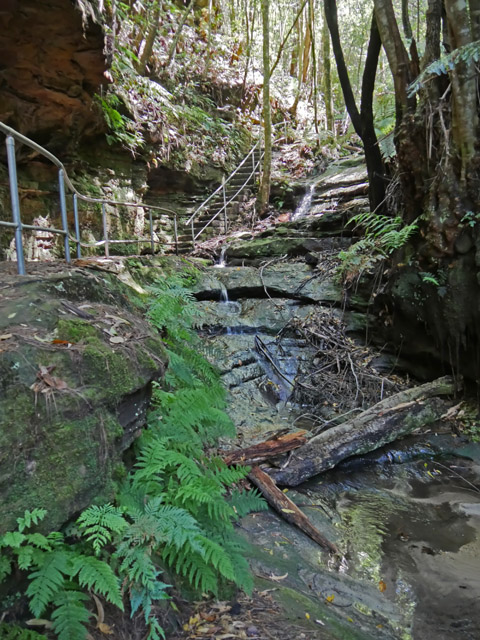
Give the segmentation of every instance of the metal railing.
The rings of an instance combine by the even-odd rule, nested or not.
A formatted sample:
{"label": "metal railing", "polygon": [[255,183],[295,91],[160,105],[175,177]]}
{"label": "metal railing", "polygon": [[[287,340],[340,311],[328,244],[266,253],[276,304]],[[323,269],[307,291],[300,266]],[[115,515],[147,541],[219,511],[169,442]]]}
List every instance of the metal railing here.
{"label": "metal railing", "polygon": [[[224,221],[224,232],[227,233],[228,229],[228,217],[227,213],[228,207],[245,188],[251,184],[251,179],[255,180],[257,173],[260,174],[260,167],[263,157],[261,136],[242,161],[214,192],[202,203],[197,208],[188,220],[184,223],[186,227],[190,226],[193,246],[201,234],[223,213]],[[251,156],[252,160],[252,170],[248,176],[231,197],[227,201],[226,186],[228,183],[247,162]],[[200,229],[195,232],[195,221],[199,215],[218,194],[222,193],[223,199],[223,206],[210,217]],[[284,128],[284,135],[287,136],[287,121],[283,121],[272,126],[273,131],[282,127]],[[258,149],[258,158],[255,160],[255,153]]]}
{"label": "metal railing", "polygon": [[[261,142],[259,139],[242,161],[222,183],[205,201],[200,204],[188,220],[184,223],[186,227],[191,226],[192,243],[194,248],[196,241],[205,230],[209,226],[223,213],[224,221],[224,230],[227,234],[228,226],[228,218],[227,213],[228,207],[250,182],[253,177],[253,181],[260,166],[262,156],[261,149]],[[195,233],[195,221],[199,215],[218,194],[222,193],[223,199],[223,204],[220,209],[216,212],[207,220],[202,228]],[[252,161],[252,169],[248,176],[231,197],[227,201],[226,186],[237,173],[247,162],[251,157]],[[255,158],[255,153],[258,148],[259,152],[257,161]]]}
{"label": "metal railing", "polygon": [[[155,250],[152,211],[166,212],[173,220],[175,248],[178,252],[178,225],[176,212],[167,208],[147,204],[139,202],[126,202],[113,200],[106,198],[95,198],[80,193],[72,183],[62,162],[54,155],[30,139],[4,124],[0,122],[0,131],[6,135],[6,143],[10,193],[12,210],[12,222],[0,221],[0,226],[13,228],[17,258],[17,270],[19,275],[26,275],[25,261],[23,246],[23,230],[29,230],[46,232],[63,236],[64,240],[64,255],[67,263],[71,263],[69,240],[76,244],[76,252],[77,258],[81,258],[81,247],[95,247],[104,246],[105,257],[109,257],[109,245],[120,244],[149,243],[153,253]],[[29,147],[49,160],[58,168],[58,177],[61,221],[62,229],[24,224],[21,220],[20,204],[16,161],[15,140]],[[147,209],[149,214],[149,236],[132,239],[109,239],[106,205],[132,207]],[[103,240],[93,243],[85,243],[81,242],[78,206],[78,200],[90,203],[100,204],[102,209],[102,218]],[[75,232],[74,237],[70,236],[68,228],[66,186],[73,195],[73,212]]]}

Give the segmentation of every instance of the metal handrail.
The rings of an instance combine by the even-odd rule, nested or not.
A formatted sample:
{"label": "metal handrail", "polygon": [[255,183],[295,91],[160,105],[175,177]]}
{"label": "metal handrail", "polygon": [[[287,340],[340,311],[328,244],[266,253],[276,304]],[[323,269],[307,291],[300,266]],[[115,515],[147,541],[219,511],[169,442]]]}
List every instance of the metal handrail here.
{"label": "metal handrail", "polygon": [[[227,208],[243,190],[247,185],[252,177],[260,165],[263,155],[262,153],[259,159],[256,163],[254,162],[252,171],[242,185],[238,189],[230,199],[226,202],[225,191],[224,194],[224,203],[222,207],[216,212],[196,234],[194,234],[192,221],[192,231],[193,241],[195,242],[197,239],[203,232],[223,211],[225,215]],[[225,224],[226,227],[226,221]]]}
{"label": "metal handrail", "polygon": [[[62,162],[54,155],[46,149],[32,140],[8,126],[0,121],[0,131],[6,135],[6,143],[13,222],[0,221],[0,226],[4,226],[14,228],[16,250],[17,254],[17,270],[20,275],[26,275],[23,247],[22,233],[23,229],[34,230],[63,235],[64,241],[65,261],[71,263],[69,243],[71,238],[76,243],[77,257],[81,258],[81,246],[105,246],[105,257],[109,256],[109,244],[151,243],[153,253],[154,247],[152,211],[161,211],[172,215],[174,222],[174,233],[176,250],[178,251],[177,216],[176,212],[170,209],[140,202],[128,202],[112,200],[107,198],[96,198],[80,193],[72,183]],[[62,229],[23,224],[21,220],[15,150],[15,140],[24,144],[51,161],[58,169],[60,204],[62,223]],[[115,206],[136,207],[141,207],[148,210],[149,216],[150,236],[138,238],[133,240],[109,240],[108,233],[105,208],[107,204]],[[80,239],[80,228],[78,214],[78,199],[86,202],[100,204],[102,208],[103,240],[93,244],[82,243]],[[65,184],[73,194],[73,202],[75,233],[75,237],[70,238],[68,230]]]}
{"label": "metal handrail", "polygon": [[[223,212],[225,218],[224,222],[226,234],[227,230],[227,206],[239,195],[249,182],[259,168],[263,157],[263,152],[260,151],[259,160],[255,163],[255,152],[258,147],[261,151],[261,137],[259,139],[242,161],[227,178],[223,180],[222,184],[204,201],[200,204],[188,220],[184,223],[186,227],[191,226],[192,243],[195,247],[195,242],[207,227],[211,225],[216,218]],[[253,162],[253,169],[248,177],[227,203],[225,188],[228,182],[234,177],[237,172],[246,162],[251,155]],[[195,235],[194,222],[197,216],[215,196],[219,195],[223,191],[223,196],[224,204],[205,224]],[[273,130],[279,127],[287,125],[287,121],[285,120],[272,126]]]}
{"label": "metal handrail", "polygon": [[222,191],[224,187],[243,165],[252,154],[253,154],[260,143],[259,139],[242,161],[226,179],[222,183],[205,201],[200,204],[190,218],[185,222],[185,226],[190,225],[197,215],[205,206],[209,201]]}

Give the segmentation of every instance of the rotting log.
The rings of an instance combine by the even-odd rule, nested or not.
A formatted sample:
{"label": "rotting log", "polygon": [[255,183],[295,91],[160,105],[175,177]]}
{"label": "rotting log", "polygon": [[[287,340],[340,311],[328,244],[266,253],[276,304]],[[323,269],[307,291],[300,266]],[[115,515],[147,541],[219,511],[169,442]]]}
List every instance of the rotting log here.
{"label": "rotting log", "polygon": [[233,451],[224,455],[223,460],[227,465],[236,464],[246,465],[257,464],[275,456],[288,452],[305,444],[307,439],[304,435],[306,431],[302,430],[294,433],[290,433],[258,443],[247,448]]}
{"label": "rotting log", "polygon": [[437,421],[446,411],[445,403],[437,396],[452,395],[458,389],[451,377],[443,377],[432,382],[395,394],[373,406],[356,417],[338,426],[333,427],[313,438],[307,443],[292,453],[288,466],[281,469],[267,469],[268,474],[280,485],[296,486],[316,475],[336,466],[341,461],[352,456],[366,453],[381,447],[417,429]]}
{"label": "rotting log", "polygon": [[319,530],[315,527],[304,513],[296,506],[294,502],[283,493],[276,485],[272,478],[257,466],[254,466],[248,475],[249,480],[258,488],[267,501],[280,515],[285,520],[291,524],[295,525],[314,541],[326,549],[333,553],[338,554],[339,550],[336,546],[321,534]]}

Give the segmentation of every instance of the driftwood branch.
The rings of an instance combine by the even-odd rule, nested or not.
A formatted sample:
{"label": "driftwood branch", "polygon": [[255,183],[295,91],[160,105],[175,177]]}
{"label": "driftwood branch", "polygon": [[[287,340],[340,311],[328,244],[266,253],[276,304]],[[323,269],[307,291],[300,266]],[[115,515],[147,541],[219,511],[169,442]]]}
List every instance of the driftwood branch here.
{"label": "driftwood branch", "polygon": [[307,442],[307,438],[304,437],[305,429],[294,433],[291,433],[267,440],[244,449],[233,451],[223,456],[223,460],[227,465],[236,464],[246,465],[257,464],[275,456],[288,452],[299,447]]}
{"label": "driftwood branch", "polygon": [[316,436],[292,453],[288,466],[281,469],[267,469],[269,475],[280,485],[295,486],[322,472],[334,467],[345,458],[375,450],[417,429],[439,420],[445,412],[445,403],[437,396],[452,395],[457,390],[453,380],[447,376],[434,381],[393,395],[370,408],[351,420],[327,430]]}
{"label": "driftwood branch", "polygon": [[276,485],[272,478],[257,466],[254,466],[248,475],[250,480],[261,492],[267,501],[280,515],[284,519],[288,522],[295,525],[314,541],[326,549],[338,555],[339,551],[338,548],[321,534],[308,518]]}

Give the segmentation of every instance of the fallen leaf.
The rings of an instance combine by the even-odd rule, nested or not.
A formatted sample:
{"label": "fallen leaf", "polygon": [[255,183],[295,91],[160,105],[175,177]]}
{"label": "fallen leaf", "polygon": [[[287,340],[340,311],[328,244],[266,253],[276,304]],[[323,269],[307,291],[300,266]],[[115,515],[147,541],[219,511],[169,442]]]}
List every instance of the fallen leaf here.
{"label": "fallen leaf", "polygon": [[310,619],[310,615],[309,613],[305,613],[305,616],[308,621]]}
{"label": "fallen leaf", "polygon": [[98,622],[97,624],[97,628],[104,634],[108,635],[112,635],[114,633],[113,632],[110,626],[103,622]]}
{"label": "fallen leaf", "polygon": [[276,581],[280,581],[283,580],[288,576],[288,572],[281,576],[277,576],[271,575],[270,574],[269,579]]}
{"label": "fallen leaf", "polygon": [[53,344],[62,345],[66,345],[75,344],[69,341],[57,339],[55,339],[50,342]]}
{"label": "fallen leaf", "polygon": [[325,623],[322,621],[318,619],[316,619],[315,622],[320,625],[323,626],[325,626]]}
{"label": "fallen leaf", "polygon": [[120,344],[125,342],[125,340],[123,337],[119,336],[111,336],[109,339],[110,343],[115,344]]}
{"label": "fallen leaf", "polygon": [[387,587],[386,583],[382,580],[380,580],[379,583],[379,588],[380,592],[384,593]]}
{"label": "fallen leaf", "polygon": [[0,341],[5,340],[6,340],[12,337],[13,334],[9,333],[7,334],[0,335]]}
{"label": "fallen leaf", "polygon": [[326,601],[330,603],[334,603],[333,602],[335,598],[335,596],[336,595],[332,594],[326,597]]}
{"label": "fallen leaf", "polygon": [[16,316],[16,312],[9,314],[8,317],[10,319],[15,317]]}
{"label": "fallen leaf", "polygon": [[39,619],[35,618],[26,621],[26,624],[30,626],[41,626],[47,628],[51,628],[52,626],[52,622],[48,620],[44,619]]}
{"label": "fallen leaf", "polygon": [[295,511],[290,509],[284,508],[282,508],[282,512],[289,513],[295,513]]}

